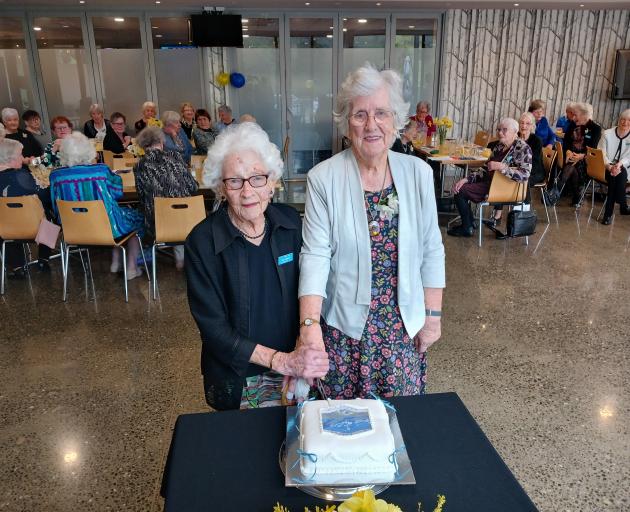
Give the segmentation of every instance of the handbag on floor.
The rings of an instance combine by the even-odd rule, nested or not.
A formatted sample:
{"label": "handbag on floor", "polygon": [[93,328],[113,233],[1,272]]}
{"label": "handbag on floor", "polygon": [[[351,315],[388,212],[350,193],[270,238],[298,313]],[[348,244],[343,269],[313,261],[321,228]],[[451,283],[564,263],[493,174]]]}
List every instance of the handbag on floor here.
{"label": "handbag on floor", "polygon": [[[507,235],[510,237],[519,237],[534,235],[537,220],[537,216],[534,210],[523,211],[523,209],[517,210],[513,209],[508,213],[507,220]],[[517,190],[517,198],[520,194],[520,184]],[[523,186],[527,187],[527,181]]]}

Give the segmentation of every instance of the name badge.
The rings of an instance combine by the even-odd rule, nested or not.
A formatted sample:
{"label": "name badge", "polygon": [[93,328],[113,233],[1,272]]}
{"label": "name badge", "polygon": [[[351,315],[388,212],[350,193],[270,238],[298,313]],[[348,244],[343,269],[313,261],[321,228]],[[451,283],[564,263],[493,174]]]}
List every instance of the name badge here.
{"label": "name badge", "polygon": [[289,253],[278,257],[278,265],[280,266],[289,263],[293,261],[293,253]]}

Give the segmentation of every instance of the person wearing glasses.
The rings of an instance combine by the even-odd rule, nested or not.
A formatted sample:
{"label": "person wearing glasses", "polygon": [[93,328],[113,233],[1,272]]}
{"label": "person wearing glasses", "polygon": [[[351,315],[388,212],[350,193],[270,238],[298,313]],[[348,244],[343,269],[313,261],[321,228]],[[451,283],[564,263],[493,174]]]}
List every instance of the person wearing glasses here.
{"label": "person wearing glasses", "polygon": [[310,378],[323,377],[328,369],[328,360],[324,351],[305,347],[295,348],[299,327],[297,291],[299,270],[298,261],[302,239],[300,218],[297,212],[287,205],[270,203],[276,184],[282,175],[283,165],[280,152],[261,127],[253,123],[242,123],[222,132],[210,148],[204,166],[204,182],[217,196],[214,211],[190,232],[185,246],[188,298],[190,309],[200,331],[202,343],[201,362],[206,402],[213,408],[221,410],[255,407],[280,404],[286,376]]}
{"label": "person wearing glasses", "polygon": [[334,114],[341,133],[350,139],[350,147],[313,168],[308,174],[302,250],[300,257],[300,346],[327,352],[330,369],[322,384],[328,398],[341,399],[421,394],[425,392],[427,350],[441,335],[442,290],[445,286],[444,248],[439,228],[431,168],[421,159],[389,150],[398,132],[406,124],[409,105],[402,98],[402,78],[392,70],[380,71],[368,64],[348,74],[341,87]]}
{"label": "person wearing glasses", "polygon": [[469,201],[478,203],[486,199],[488,195],[493,174],[497,171],[515,181],[527,183],[532,169],[532,150],[526,141],[518,137],[519,123],[511,118],[503,118],[498,125],[497,130],[498,141],[490,146],[492,153],[485,167],[456,182],[453,188],[455,194],[454,198],[462,223],[447,230],[448,235],[458,237],[472,237],[474,232],[473,217]]}
{"label": "person wearing glasses", "polygon": [[50,168],[56,168],[62,165],[58,154],[62,143],[64,139],[72,134],[73,124],[66,116],[56,116],[51,120],[50,125],[53,136],[53,141],[46,145],[41,161],[41,164]]}
{"label": "person wearing glasses", "polygon": [[[175,151],[164,150],[164,131],[156,126],[147,126],[136,136],[136,144],[144,150],[144,154],[134,168],[134,173],[140,208],[144,216],[146,232],[154,236],[154,197],[188,197],[197,192],[198,184],[185,163],[181,154]],[[176,270],[184,270],[184,245],[173,246]]]}
{"label": "person wearing glasses", "polygon": [[110,125],[103,141],[103,150],[110,151],[115,154],[122,154],[131,143],[131,137],[126,132],[126,118],[121,112],[114,112],[110,118]]}

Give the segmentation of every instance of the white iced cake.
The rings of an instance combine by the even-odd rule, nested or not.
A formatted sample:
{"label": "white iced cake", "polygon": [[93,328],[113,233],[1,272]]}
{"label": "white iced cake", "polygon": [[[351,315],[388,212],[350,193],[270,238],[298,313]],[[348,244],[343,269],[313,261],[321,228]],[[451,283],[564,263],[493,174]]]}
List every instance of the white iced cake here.
{"label": "white iced cake", "polygon": [[391,456],[394,452],[395,446],[386,409],[380,400],[366,399],[321,401],[307,401],[301,408],[300,427],[300,447],[303,453],[300,463],[301,473],[308,478],[314,475],[358,474],[370,477],[376,476],[388,480],[393,479],[396,470]]}

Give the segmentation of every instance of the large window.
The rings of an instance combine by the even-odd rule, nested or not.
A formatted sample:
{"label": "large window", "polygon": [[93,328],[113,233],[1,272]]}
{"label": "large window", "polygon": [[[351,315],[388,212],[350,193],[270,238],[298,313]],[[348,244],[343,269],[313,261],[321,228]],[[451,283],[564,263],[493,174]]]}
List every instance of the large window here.
{"label": "large window", "polygon": [[181,102],[191,102],[195,108],[200,108],[203,103],[202,89],[204,86],[202,78],[202,49],[190,46],[189,18],[184,17],[165,17],[161,18],[151,18],[153,49],[156,75],[158,104],[160,112],[168,110],[180,111]]}
{"label": "large window", "polygon": [[333,131],[332,110],[333,84],[333,18],[291,18],[289,22],[290,36],[290,53],[288,65],[288,89],[287,98],[291,139],[291,165],[293,173],[300,174],[306,173],[316,164],[332,155],[332,135]]}
{"label": "large window", "polygon": [[[412,111],[415,110],[415,106],[420,100],[428,101],[433,105],[434,99],[437,19],[396,19],[395,45],[393,50],[391,67],[400,73],[403,78],[403,92],[405,100],[410,102]],[[433,114],[438,111],[433,107]]]}
{"label": "large window", "polygon": [[385,66],[386,19],[382,18],[343,18],[343,63],[341,80],[343,80],[349,73],[368,62],[381,69]]}
{"label": "large window", "polygon": [[35,19],[33,28],[36,32],[37,45],[49,117],[52,118],[58,115],[63,115],[69,118],[76,128],[81,127],[81,122],[87,120],[90,105],[95,102],[95,94],[93,88],[94,80],[88,53],[84,45],[81,18],[77,17],[41,17]]}
{"label": "large window", "polygon": [[11,107],[17,109],[21,114],[24,110],[34,108],[33,93],[33,87],[30,76],[28,55],[25,46],[22,19],[2,16],[0,20],[0,107]]}
{"label": "large window", "polygon": [[116,111],[123,113],[127,118],[127,126],[133,126],[134,119],[139,116],[142,103],[147,100],[146,68],[146,53],[142,48],[139,19],[135,17],[119,16],[121,17],[93,17],[92,21],[100,75],[103,89],[103,104],[107,116]]}
{"label": "large window", "polygon": [[241,72],[246,78],[246,84],[240,89],[230,88],[230,95],[234,117],[244,114],[252,114],[269,135],[271,140],[281,149],[283,144],[281,124],[282,100],[280,86],[281,82],[280,69],[280,57],[278,48],[279,38],[279,19],[249,18],[243,17],[243,40],[244,44],[242,49],[235,48],[230,50],[229,57],[230,66],[228,71]]}

